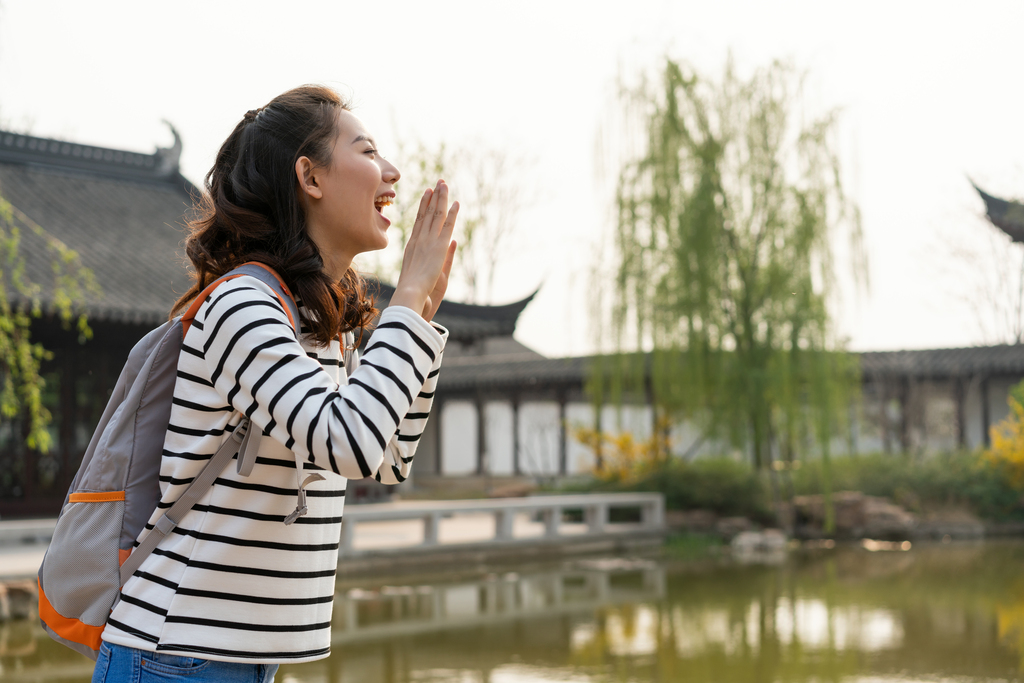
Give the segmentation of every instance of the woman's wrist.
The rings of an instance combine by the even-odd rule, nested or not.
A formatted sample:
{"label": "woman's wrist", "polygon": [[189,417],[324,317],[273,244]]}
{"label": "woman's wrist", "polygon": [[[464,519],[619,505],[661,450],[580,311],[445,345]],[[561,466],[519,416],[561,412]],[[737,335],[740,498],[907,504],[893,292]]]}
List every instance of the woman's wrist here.
{"label": "woman's wrist", "polygon": [[411,288],[399,286],[389,301],[389,305],[398,306],[403,306],[419,313],[423,310],[427,297],[426,291],[421,293]]}

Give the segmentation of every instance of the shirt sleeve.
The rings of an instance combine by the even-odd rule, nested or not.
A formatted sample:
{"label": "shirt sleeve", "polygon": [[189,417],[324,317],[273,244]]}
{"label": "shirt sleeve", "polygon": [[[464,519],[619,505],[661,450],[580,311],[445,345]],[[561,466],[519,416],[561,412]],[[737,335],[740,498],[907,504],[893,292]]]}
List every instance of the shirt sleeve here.
{"label": "shirt sleeve", "polygon": [[422,394],[433,392],[424,388],[442,352],[445,337],[413,311],[403,307],[385,308],[359,368],[353,372],[347,385],[338,385],[315,358],[310,358],[295,337],[284,309],[270,288],[254,278],[240,277],[220,285],[198,313],[202,331],[202,352],[213,386],[234,409],[246,415],[256,426],[312,464],[349,478],[366,478],[380,471],[392,441],[398,439],[399,425]]}
{"label": "shirt sleeve", "polygon": [[[391,439],[385,452],[381,467],[372,475],[377,482],[391,485],[403,482],[409,475],[416,450],[426,427],[434,396],[443,354],[438,353],[430,368],[423,385],[413,400],[408,411],[404,415],[395,434]],[[357,351],[352,364],[353,372],[350,382],[359,381],[357,373],[363,363]],[[367,354],[374,348],[377,332],[384,325],[401,325],[401,322],[390,322],[377,326],[367,348]],[[448,330],[435,323],[428,323],[446,342],[448,336]]]}

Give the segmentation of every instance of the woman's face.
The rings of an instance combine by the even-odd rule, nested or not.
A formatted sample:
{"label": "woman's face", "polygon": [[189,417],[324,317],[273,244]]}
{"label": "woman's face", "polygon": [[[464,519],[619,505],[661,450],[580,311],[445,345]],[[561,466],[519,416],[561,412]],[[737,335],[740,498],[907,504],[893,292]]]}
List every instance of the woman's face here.
{"label": "woman's face", "polygon": [[[343,273],[357,254],[384,248],[388,243],[386,231],[391,221],[383,215],[383,209],[393,203],[395,196],[393,187],[400,177],[398,170],[377,152],[375,142],[360,120],[350,112],[343,110],[339,113],[338,133],[330,162],[327,167],[310,169],[303,187],[307,195],[307,217],[309,234],[319,248],[328,268]],[[303,181],[302,173],[297,166],[301,185]]]}

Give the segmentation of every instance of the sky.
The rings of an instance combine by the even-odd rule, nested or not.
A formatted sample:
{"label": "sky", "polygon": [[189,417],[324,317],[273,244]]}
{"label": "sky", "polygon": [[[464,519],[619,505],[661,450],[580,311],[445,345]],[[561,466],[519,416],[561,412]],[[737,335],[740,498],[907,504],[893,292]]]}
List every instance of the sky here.
{"label": "sky", "polygon": [[859,291],[840,273],[840,299],[834,311],[839,331],[855,351],[966,346],[1005,340],[994,317],[1007,300],[990,294],[1019,269],[1021,246],[1009,247],[983,219],[983,207],[968,178],[997,196],[1024,196],[1024,40],[1024,2],[700,2],[656,0],[619,1],[417,2],[145,2],[0,0],[0,125],[34,134],[144,152],[171,145],[166,118],[183,136],[182,173],[199,184],[220,144],[242,115],[287,89],[309,81],[333,86],[350,98],[386,156],[400,141],[500,149],[528,161],[510,182],[526,188],[531,201],[519,213],[516,230],[498,269],[492,302],[511,303],[541,288],[520,318],[516,339],[548,356],[580,355],[593,351],[598,334],[590,317],[597,252],[611,230],[610,170],[597,144],[617,118],[616,83],[653,73],[666,56],[688,62],[705,75],[718,76],[731,55],[741,74],[783,58],[805,73],[807,115],[839,109],[837,136],[847,189],[861,208],[870,287]]}

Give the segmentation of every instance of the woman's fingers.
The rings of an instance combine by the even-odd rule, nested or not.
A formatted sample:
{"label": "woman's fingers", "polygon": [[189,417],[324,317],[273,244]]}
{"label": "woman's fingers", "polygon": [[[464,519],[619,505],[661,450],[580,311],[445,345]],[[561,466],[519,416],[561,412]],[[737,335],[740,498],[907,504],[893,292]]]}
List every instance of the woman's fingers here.
{"label": "woman's fingers", "polygon": [[436,313],[445,295],[454,258],[457,246],[456,242],[452,241],[449,245],[446,254],[444,262],[433,288],[426,300],[423,316],[425,320],[430,321]]}
{"label": "woman's fingers", "polygon": [[424,192],[419,205],[416,217],[414,221],[414,232],[416,227],[422,223],[427,214],[430,201],[433,195],[432,189],[428,188]]}
{"label": "woman's fingers", "polygon": [[450,211],[449,209],[446,219],[441,227],[440,234],[441,239],[450,240],[453,233],[460,205],[457,201],[452,204]]}
{"label": "woman's fingers", "polygon": [[451,239],[460,205],[455,201],[449,210],[448,203],[449,188],[443,180],[439,180],[434,188],[426,190],[421,198],[411,235],[406,245],[402,269],[393,300],[416,310],[423,310],[425,319],[430,320],[445,295],[456,248],[455,242]]}
{"label": "woman's fingers", "polygon": [[[446,278],[450,274],[454,259],[457,247],[457,244],[454,240],[450,242],[444,263],[442,267],[442,272]],[[453,208],[457,211],[458,204],[456,203]]]}
{"label": "woman's fingers", "polygon": [[430,228],[430,235],[439,235],[443,226],[448,212],[448,186],[443,180],[439,180],[434,192],[432,199],[437,201],[433,205],[433,213],[431,217]]}

